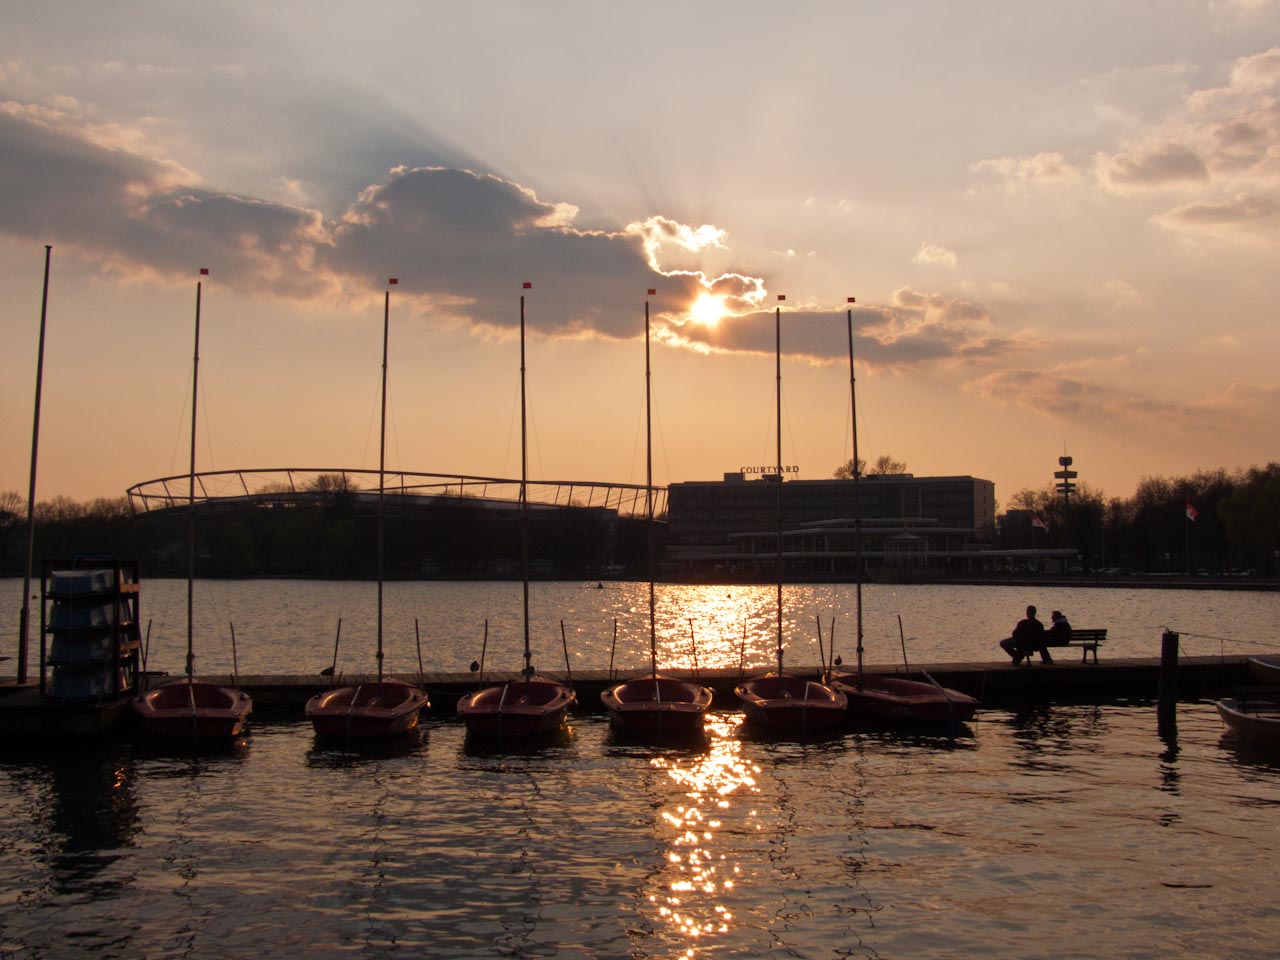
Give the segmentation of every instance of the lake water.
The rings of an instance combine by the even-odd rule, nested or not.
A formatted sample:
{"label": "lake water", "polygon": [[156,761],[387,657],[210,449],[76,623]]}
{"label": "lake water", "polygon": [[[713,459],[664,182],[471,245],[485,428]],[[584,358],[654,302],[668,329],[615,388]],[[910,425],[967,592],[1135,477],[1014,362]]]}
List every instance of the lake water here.
{"label": "lake water", "polygon": [[[1028,603],[1037,605],[1046,624],[1051,609],[1062,610],[1074,626],[1108,628],[1107,656],[1159,656],[1162,630],[1178,630],[1185,654],[1280,653],[1276,593],[1258,592],[926,585],[864,587],[864,644],[868,664],[901,663],[900,616],[909,663],[1003,661],[995,642],[1009,633]],[[350,673],[376,670],[376,584],[369,582],[255,580],[195,582],[195,642],[197,672],[229,673],[232,663],[231,626],[235,626],[235,654],[242,674],[313,674],[332,663],[336,636],[340,669]],[[384,586],[384,644],[388,671],[416,672],[419,637],[427,671],[462,672],[486,649],[486,667],[512,671],[522,666],[521,584],[517,582],[403,582]],[[648,664],[647,583],[606,582],[601,590],[580,582],[531,584],[531,632],[535,666],[562,670],[565,646],[575,669],[617,667],[636,668]],[[773,663],[777,624],[775,587],[658,585],[657,612],[660,663],[671,666],[757,666]],[[784,589],[784,631],[788,663],[805,666],[819,663],[816,618],[822,618],[824,645],[834,617],[837,652],[850,662],[854,651],[855,595],[852,584],[790,585]],[[183,671],[186,648],[186,581],[152,580],[143,582],[141,617],[150,623],[149,668],[178,673]],[[21,603],[21,580],[0,581],[0,595],[12,596],[14,611]]]}
{"label": "lake water", "polygon": [[1272,958],[1280,928],[1273,895],[1280,876],[1280,764],[1233,746],[1209,704],[1182,704],[1176,744],[1158,738],[1153,710],[1142,706],[1045,706],[1024,713],[983,710],[960,741],[849,731],[812,743],[761,742],[745,734],[737,713],[714,713],[704,746],[660,749],[615,743],[603,717],[579,718],[562,742],[529,752],[476,752],[456,722],[429,721],[420,737],[378,756],[319,749],[305,722],[258,722],[244,744],[224,757],[153,755],[125,744],[78,757],[3,755],[0,767],[0,956],[25,958],[252,957],[867,958]]}
{"label": "lake water", "polygon": [[[600,714],[576,717],[564,739],[532,751],[477,750],[456,721],[434,720],[397,748],[365,755],[320,747],[303,721],[259,719],[243,743],[221,757],[166,756],[126,743],[65,755],[0,751],[0,958],[317,957],[809,958],[1274,957],[1280,929],[1273,893],[1280,878],[1280,762],[1234,744],[1208,703],[1181,703],[1176,737],[1160,738],[1150,704],[1045,705],[1019,712],[983,709],[958,741],[850,729],[808,744],[754,739],[736,712],[713,712],[704,744],[653,748],[617,742]],[[1273,595],[1097,590],[1028,592],[1010,588],[870,587],[866,601],[869,661],[894,662],[902,613],[911,657],[922,661],[987,659],[1026,601],[1066,611],[1079,626],[1108,626],[1115,654],[1156,655],[1162,627],[1181,629],[1189,653],[1259,649],[1274,616]],[[328,663],[338,615],[353,667],[364,668],[374,592],[372,584],[199,583],[200,635],[215,638],[234,619],[244,672],[294,672]],[[520,584],[399,584],[388,587],[388,636],[409,646],[416,616],[434,669],[466,669],[490,618],[489,657],[518,665]],[[728,665],[740,657],[766,663],[774,640],[773,589],[662,587],[659,614],[669,658],[692,657],[690,618],[701,664]],[[534,584],[535,643],[558,656],[561,615],[575,664],[606,666],[617,616],[620,664],[639,665],[647,642],[644,584]],[[851,647],[852,590],[840,586],[788,587],[788,641],[797,660],[817,662],[813,616],[837,617],[837,646]],[[144,615],[153,618],[152,663],[179,670],[185,639],[185,584],[144,583]],[[223,646],[206,638],[203,668],[216,667]]]}

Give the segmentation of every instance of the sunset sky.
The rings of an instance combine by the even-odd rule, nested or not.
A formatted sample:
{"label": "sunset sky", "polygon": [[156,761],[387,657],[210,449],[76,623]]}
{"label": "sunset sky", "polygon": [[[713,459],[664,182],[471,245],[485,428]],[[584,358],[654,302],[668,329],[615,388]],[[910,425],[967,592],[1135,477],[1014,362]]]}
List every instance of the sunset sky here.
{"label": "sunset sky", "polygon": [[726,470],[773,461],[773,310],[783,294],[783,460],[814,480],[850,457],[845,300],[856,295],[860,453],[901,459],[917,475],[969,474],[993,480],[1002,507],[1020,489],[1048,485],[1064,451],[1089,485],[1129,497],[1142,477],[1264,464],[1280,455],[1280,0],[898,2],[397,3],[7,4],[0,44],[0,315],[6,364],[0,384],[0,490],[26,494],[44,246],[53,245],[38,498],[120,496],[132,483],[185,472],[192,330],[198,268],[210,269],[202,302],[200,469],[375,466],[383,291],[392,276],[389,467],[501,477],[519,475],[517,305],[527,281],[532,477],[643,483],[643,303],[654,287],[655,481],[719,479]]}

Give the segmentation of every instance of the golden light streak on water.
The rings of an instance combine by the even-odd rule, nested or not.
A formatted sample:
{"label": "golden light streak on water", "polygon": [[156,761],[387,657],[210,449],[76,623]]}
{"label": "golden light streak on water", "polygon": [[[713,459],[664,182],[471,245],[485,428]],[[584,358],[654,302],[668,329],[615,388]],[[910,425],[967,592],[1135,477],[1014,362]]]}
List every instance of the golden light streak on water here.
{"label": "golden light streak on water", "polygon": [[668,807],[660,812],[659,824],[667,829],[665,891],[650,896],[659,920],[690,943],[679,956],[690,958],[697,956],[699,945],[710,946],[709,941],[729,933],[735,916],[723,900],[734,888],[733,876],[740,873],[740,867],[719,850],[719,834],[728,824],[755,817],[755,811],[745,812],[739,799],[754,794],[760,768],[744,759],[738,729],[743,719],[737,715],[718,715],[707,718],[708,749],[704,754],[661,756],[650,759],[653,769],[664,771],[679,790]]}

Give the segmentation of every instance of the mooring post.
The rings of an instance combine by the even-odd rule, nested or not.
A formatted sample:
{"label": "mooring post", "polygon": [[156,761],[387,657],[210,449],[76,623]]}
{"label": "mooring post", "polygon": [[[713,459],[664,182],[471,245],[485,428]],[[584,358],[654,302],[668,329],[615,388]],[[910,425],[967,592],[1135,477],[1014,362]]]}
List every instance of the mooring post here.
{"label": "mooring post", "polygon": [[1177,674],[1179,634],[1167,630],[1162,634],[1161,657],[1158,691],[1158,728],[1160,736],[1176,735]]}

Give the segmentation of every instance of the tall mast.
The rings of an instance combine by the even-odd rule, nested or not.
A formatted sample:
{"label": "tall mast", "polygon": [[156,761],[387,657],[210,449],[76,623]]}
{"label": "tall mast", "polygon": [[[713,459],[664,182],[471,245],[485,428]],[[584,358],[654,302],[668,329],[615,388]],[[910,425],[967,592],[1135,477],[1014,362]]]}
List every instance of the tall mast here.
{"label": "tall mast", "polygon": [[[858,678],[862,681],[863,669],[862,568],[863,561],[862,544],[862,525],[860,491],[860,478],[861,470],[858,459],[856,388],[852,315],[852,306],[847,311],[850,381],[854,493],[855,507],[855,587],[856,609],[856,647]],[[849,297],[848,302],[852,304],[857,298]]]}
{"label": "tall mast", "polygon": [[[655,575],[655,550],[652,463],[651,420],[650,318],[649,302],[646,298],[645,305],[645,401],[646,425],[646,498],[648,586],[650,646],[651,656],[651,671],[656,678],[657,673],[656,658],[655,591],[654,579]],[[654,295],[655,291],[651,288],[647,294]]]}
{"label": "tall mast", "polygon": [[36,378],[28,497],[27,502],[27,548],[20,622],[17,671],[16,679],[19,684],[26,683],[29,642],[31,580],[34,559],[34,510],[35,506],[43,364],[51,256],[51,245],[46,245]]}
{"label": "tall mast", "polygon": [[[195,483],[197,436],[198,380],[202,281],[198,280],[195,313],[192,386],[192,398],[190,442],[188,518],[187,633],[186,676],[189,684],[193,681],[193,603],[195,563]],[[200,268],[200,276],[208,275],[208,268]]]}
{"label": "tall mast", "polygon": [[[782,437],[781,396],[780,305],[775,310],[776,420],[776,444],[777,460],[776,464],[777,506],[777,552],[776,556],[777,576],[777,632],[776,649],[777,671],[780,676],[783,670],[783,526],[782,462],[781,443]],[[783,295],[778,295],[778,301],[786,300]]]}
{"label": "tall mast", "polygon": [[[520,297],[520,387],[521,409],[521,481],[519,489],[523,589],[524,673],[525,679],[532,679],[534,672],[531,663],[529,610],[529,566],[527,486],[528,453],[527,448],[525,339],[525,294]],[[524,282],[523,289],[531,289],[532,283]]]}
{"label": "tall mast", "polygon": [[384,294],[384,322],[381,379],[381,398],[379,480],[377,507],[377,652],[378,683],[383,681],[383,602],[385,513],[384,508],[385,484],[386,412],[389,326],[389,286],[399,283],[396,278],[388,278],[388,288]]}

